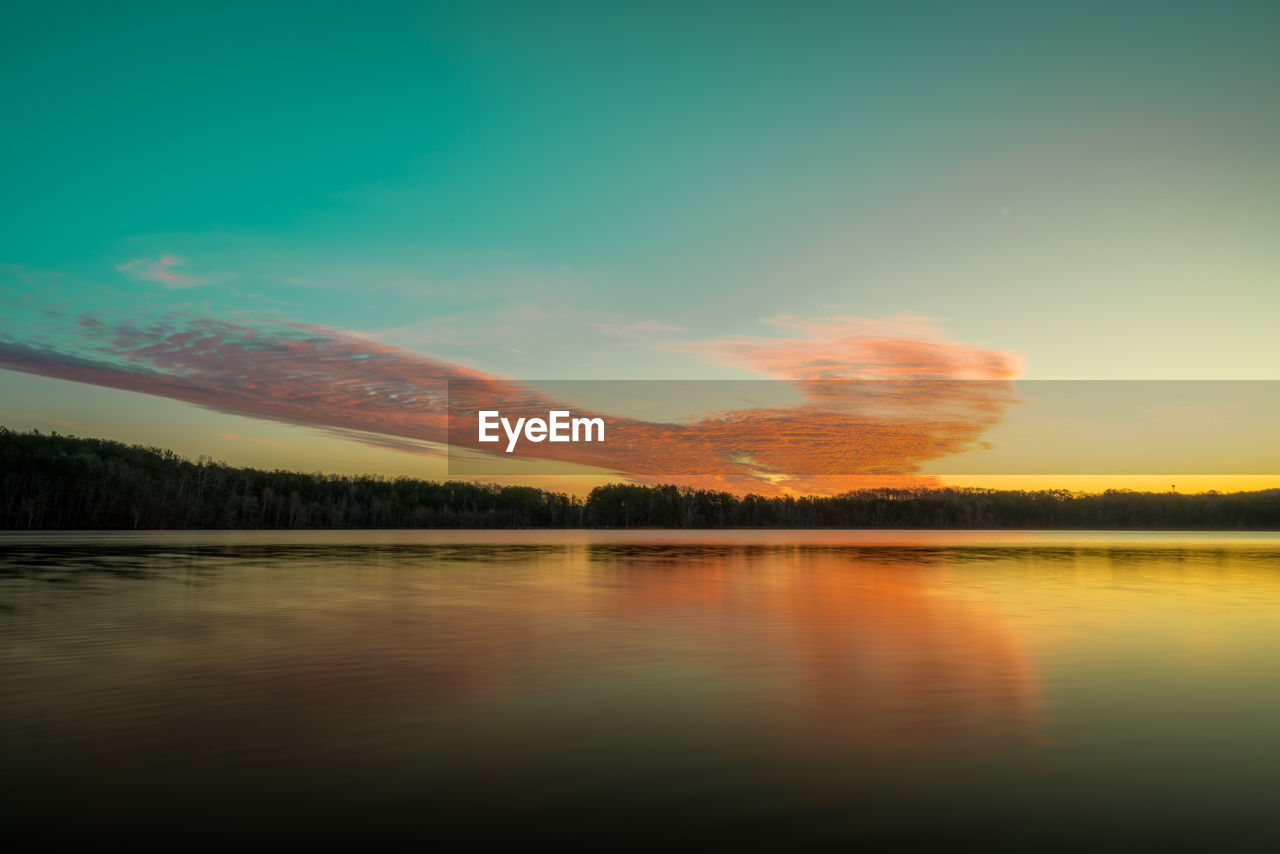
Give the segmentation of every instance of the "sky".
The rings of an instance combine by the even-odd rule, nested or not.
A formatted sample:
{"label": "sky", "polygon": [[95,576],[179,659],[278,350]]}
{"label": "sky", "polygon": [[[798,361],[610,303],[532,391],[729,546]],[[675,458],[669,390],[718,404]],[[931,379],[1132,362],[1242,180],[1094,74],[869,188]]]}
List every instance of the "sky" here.
{"label": "sky", "polygon": [[[984,380],[1280,380],[1280,160],[1280,55],[1273,49],[1280,13],[1274,3],[321,3],[26,4],[9,12],[0,36],[0,189],[0,424],[146,443],[256,467],[441,477],[446,471],[431,426],[441,410],[423,384],[448,376],[558,380],[879,378],[955,376]],[[1163,472],[1147,480],[951,478],[970,485],[1168,486]],[[1277,486],[1280,476],[1198,474],[1186,487]]]}

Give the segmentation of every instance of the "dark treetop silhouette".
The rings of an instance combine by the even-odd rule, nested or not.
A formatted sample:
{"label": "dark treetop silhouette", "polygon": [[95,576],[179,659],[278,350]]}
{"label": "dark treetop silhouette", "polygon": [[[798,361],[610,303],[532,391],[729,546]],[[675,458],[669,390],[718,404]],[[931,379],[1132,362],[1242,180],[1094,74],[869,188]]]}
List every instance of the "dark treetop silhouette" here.
{"label": "dark treetop silhouette", "polygon": [[866,489],[833,497],[769,497],[676,487],[612,484],[595,488],[585,499],[532,487],[298,473],[232,467],[203,457],[193,462],[168,451],[112,441],[0,429],[0,529],[199,529],[626,527],[714,528],[918,528],[1280,530],[1280,489],[1224,494],[1142,493],[1119,489],[1088,495],[1064,490],[1004,491],[981,489]]}

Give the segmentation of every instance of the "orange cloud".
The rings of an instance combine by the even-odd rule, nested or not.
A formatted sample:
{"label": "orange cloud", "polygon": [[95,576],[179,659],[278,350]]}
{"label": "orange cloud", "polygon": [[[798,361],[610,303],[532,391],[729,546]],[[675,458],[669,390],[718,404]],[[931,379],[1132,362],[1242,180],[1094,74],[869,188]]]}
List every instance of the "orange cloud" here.
{"label": "orange cloud", "polygon": [[[860,486],[921,484],[920,464],[971,448],[1014,400],[1007,379],[1017,373],[1017,357],[945,340],[920,320],[864,321],[845,318],[808,322],[782,318],[775,323],[799,333],[799,338],[723,339],[680,347],[708,359],[729,359],[791,382],[795,403],[708,413],[684,423],[667,423],[586,411],[537,388],[333,328],[289,323],[172,315],[142,324],[97,322],[79,326],[76,353],[19,343],[0,343],[0,364],[11,369],[167,397],[223,411],[316,427],[334,432],[359,431],[378,444],[422,451],[424,441],[487,454],[493,447],[478,443],[473,422],[447,416],[492,407],[513,415],[544,415],[552,408],[573,408],[576,415],[603,415],[610,425],[606,444],[525,444],[520,456],[552,465],[594,466],[640,481],[671,481],[743,492],[839,492]],[[449,380],[462,381],[452,397]]]}
{"label": "orange cloud", "polygon": [[800,334],[789,337],[726,337],[704,342],[687,342],[668,345],[667,349],[692,354],[712,363],[741,367],[779,378],[800,380],[937,379],[1002,380],[1015,378],[1023,371],[1021,358],[1010,351],[995,351],[945,339],[939,330],[925,319],[910,314],[884,320],[849,317],[830,317],[807,321],[784,315],[765,322]]}
{"label": "orange cloud", "polygon": [[[882,321],[843,317],[806,321],[784,316],[768,322],[794,333],[789,337],[739,337],[667,345],[669,349],[788,381],[800,402],[769,408],[740,408],[677,424],[611,417],[608,445],[534,445],[523,448],[527,458],[570,461],[617,470],[645,483],[677,480],[687,485],[741,492],[830,494],[865,487],[931,485],[936,480],[918,475],[921,464],[972,448],[1016,399],[1010,380],[1021,372],[1021,360],[1014,354],[948,340],[923,318],[905,316]],[[546,400],[495,397],[495,389],[482,383],[474,394],[455,394],[452,404],[460,415],[471,415],[477,408],[497,408],[514,416],[546,416]],[[454,416],[451,445],[485,451],[475,439],[474,419]]]}

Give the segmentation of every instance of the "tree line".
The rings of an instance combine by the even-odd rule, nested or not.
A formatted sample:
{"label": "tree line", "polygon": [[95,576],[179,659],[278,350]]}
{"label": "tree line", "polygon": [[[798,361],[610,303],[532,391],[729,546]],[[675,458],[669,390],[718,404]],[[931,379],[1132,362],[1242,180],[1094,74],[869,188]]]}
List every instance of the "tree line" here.
{"label": "tree line", "polygon": [[1110,490],[1100,493],[1074,493],[1066,490],[910,489],[859,490],[836,496],[759,496],[665,485],[611,484],[595,488],[585,499],[529,486],[502,486],[461,481],[438,482],[399,477],[325,475],[235,467],[203,457],[193,462],[167,450],[98,439],[0,429],[0,529],[294,529],[339,528],[924,528],[1280,530],[1280,489],[1251,492],[1186,494]]}

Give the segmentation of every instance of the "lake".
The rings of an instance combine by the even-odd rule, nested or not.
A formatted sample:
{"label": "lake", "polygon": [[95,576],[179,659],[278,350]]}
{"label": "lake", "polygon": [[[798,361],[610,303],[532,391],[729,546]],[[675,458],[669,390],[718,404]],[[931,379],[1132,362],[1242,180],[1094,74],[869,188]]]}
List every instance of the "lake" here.
{"label": "lake", "polygon": [[501,532],[379,531],[0,534],[0,756],[5,834],[35,847],[129,839],[179,847],[283,840],[326,842],[404,837],[424,845],[450,840],[599,845],[980,843],[986,849],[1037,845],[1244,848],[1278,840],[1280,791],[1280,534],[891,531],[585,531]]}

